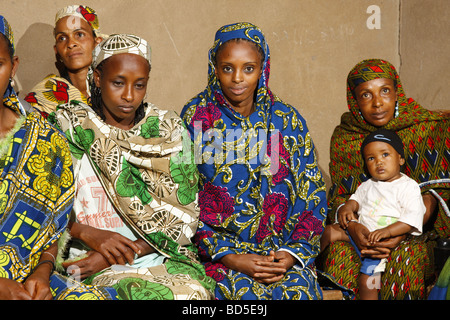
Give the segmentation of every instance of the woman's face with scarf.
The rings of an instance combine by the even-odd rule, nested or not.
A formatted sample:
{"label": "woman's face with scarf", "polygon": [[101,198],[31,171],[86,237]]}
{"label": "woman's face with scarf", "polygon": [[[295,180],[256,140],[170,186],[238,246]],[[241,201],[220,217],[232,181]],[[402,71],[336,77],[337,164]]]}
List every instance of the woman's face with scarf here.
{"label": "woman's face with scarf", "polygon": [[248,41],[227,41],[219,50],[216,56],[215,73],[220,83],[223,94],[232,107],[243,116],[249,116],[253,110],[254,98],[254,93],[257,88],[262,69],[261,56],[254,44]]}
{"label": "woman's face with scarf", "polygon": [[394,118],[396,101],[397,101],[397,94],[393,79],[381,78],[378,79],[371,80],[360,84],[354,89],[354,95],[361,113],[366,121],[376,127],[380,127],[385,125]]}
{"label": "woman's face with scarf", "polygon": [[95,85],[101,89],[102,108],[106,123],[117,127],[123,129],[127,130],[133,127],[136,111],[145,97],[149,77],[150,67],[148,61],[144,58],[138,55],[129,53],[122,53],[111,56],[102,63],[101,71],[97,68],[94,73],[94,77]]}
{"label": "woman's face with scarf", "polygon": [[94,33],[90,25],[84,20],[78,17],[72,16],[67,16],[59,19],[55,26],[55,47],[54,45],[55,54],[59,57],[66,68],[72,72],[87,68],[92,64],[92,52],[96,44],[100,43],[102,39],[94,36]]}
{"label": "woman's face with scarf", "polygon": [[7,89],[11,78],[15,75],[17,68],[18,68],[19,60],[17,56],[15,56],[11,59],[10,51],[9,48],[8,43],[5,37],[1,33],[0,38],[0,95],[2,98]]}

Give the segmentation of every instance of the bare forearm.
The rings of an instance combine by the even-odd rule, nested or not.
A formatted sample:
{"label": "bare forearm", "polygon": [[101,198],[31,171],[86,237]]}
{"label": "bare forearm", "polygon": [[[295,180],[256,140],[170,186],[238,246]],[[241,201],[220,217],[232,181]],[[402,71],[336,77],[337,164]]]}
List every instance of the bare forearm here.
{"label": "bare forearm", "polygon": [[39,261],[39,265],[34,271],[40,270],[38,272],[42,272],[46,275],[50,276],[50,275],[53,270],[58,250],[58,246],[56,241],[48,248],[44,251],[42,253]]}
{"label": "bare forearm", "polygon": [[89,226],[85,225],[76,222],[72,222],[70,223],[69,224],[69,228],[71,237],[78,239],[81,239],[83,231],[84,230],[86,229],[84,228]]}
{"label": "bare forearm", "polygon": [[433,214],[437,206],[438,201],[437,200],[432,194],[428,193],[424,194],[422,196],[426,210],[425,214],[424,215],[423,224],[425,225]]}
{"label": "bare forearm", "polygon": [[389,237],[394,237],[406,234],[412,231],[414,228],[408,224],[398,221],[384,228],[390,235]]}
{"label": "bare forearm", "polygon": [[343,229],[347,229],[350,221],[357,219],[357,214],[359,206],[358,202],[354,200],[348,200],[344,205],[339,208],[338,213],[338,221],[340,225]]}
{"label": "bare forearm", "polygon": [[140,251],[140,252],[138,255],[139,258],[148,254],[154,253],[157,251],[142,239],[139,239],[133,242],[139,247]]}
{"label": "bare forearm", "polygon": [[348,200],[345,205],[345,206],[350,210],[356,215],[359,209],[359,205],[357,201],[353,200]]}

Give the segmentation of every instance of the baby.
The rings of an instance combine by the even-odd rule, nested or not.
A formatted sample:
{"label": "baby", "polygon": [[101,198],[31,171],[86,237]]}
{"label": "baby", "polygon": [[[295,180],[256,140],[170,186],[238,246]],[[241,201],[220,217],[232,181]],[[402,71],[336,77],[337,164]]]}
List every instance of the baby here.
{"label": "baby", "polygon": [[[380,240],[405,234],[420,235],[422,231],[423,218],[426,209],[423,202],[419,185],[413,180],[401,172],[401,166],[405,163],[403,143],[396,133],[390,130],[378,129],[367,136],[361,147],[361,152],[366,166],[371,178],[361,184],[345,204],[338,208],[338,224],[327,226],[321,239],[321,247],[322,251],[330,243],[338,240],[351,242],[360,256],[359,250],[345,229],[352,223],[359,223],[368,228],[365,235],[370,244],[375,244]],[[377,272],[384,271],[385,259],[380,260],[362,256],[359,285],[361,299],[378,299],[378,292],[368,284],[372,275]]]}

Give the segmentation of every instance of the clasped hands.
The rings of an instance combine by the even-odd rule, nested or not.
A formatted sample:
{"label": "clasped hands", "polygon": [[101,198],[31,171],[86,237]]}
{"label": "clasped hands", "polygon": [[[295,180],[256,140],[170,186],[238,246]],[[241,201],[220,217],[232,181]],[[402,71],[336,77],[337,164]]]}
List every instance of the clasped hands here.
{"label": "clasped hands", "polygon": [[349,223],[352,221],[357,220],[357,218],[352,211],[340,210],[338,212],[338,222],[342,229],[347,229],[353,240],[360,250],[362,256],[370,257],[376,259],[381,259],[389,257],[391,250],[397,246],[405,237],[405,236],[390,237],[389,233],[382,229],[371,232],[363,225],[359,223]]}
{"label": "clasped hands", "polygon": [[283,251],[270,251],[269,256],[264,256],[256,254],[229,254],[221,258],[220,262],[229,268],[252,277],[256,282],[268,284],[274,283],[282,279],[287,271],[295,264],[296,260],[289,252]]}

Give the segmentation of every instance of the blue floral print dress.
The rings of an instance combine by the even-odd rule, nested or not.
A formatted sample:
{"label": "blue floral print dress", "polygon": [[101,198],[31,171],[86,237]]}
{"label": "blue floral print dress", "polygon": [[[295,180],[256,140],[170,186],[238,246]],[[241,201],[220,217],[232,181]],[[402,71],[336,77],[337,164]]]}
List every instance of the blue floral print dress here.
{"label": "blue floral print dress", "polygon": [[[322,295],[313,262],[319,251],[319,241],[323,228],[323,221],[326,215],[326,190],[322,175],[319,169],[313,142],[304,119],[294,107],[283,102],[269,90],[270,56],[268,45],[260,29],[249,23],[238,23],[221,27],[217,32],[214,44],[209,53],[209,68],[208,85],[205,90],[189,101],[184,107],[181,115],[194,142],[194,157],[200,172],[201,187],[199,193],[200,221],[195,240],[208,275],[217,280],[216,299],[272,300],[285,299],[320,299]],[[255,111],[246,118],[234,111],[225,99],[214,69],[215,54],[220,46],[227,41],[236,38],[246,39],[257,44],[264,53],[263,71],[255,94]],[[257,282],[252,277],[228,268],[218,261],[227,254],[248,254],[269,255],[270,251],[286,251],[294,256],[296,263],[279,282],[267,285]]]}

